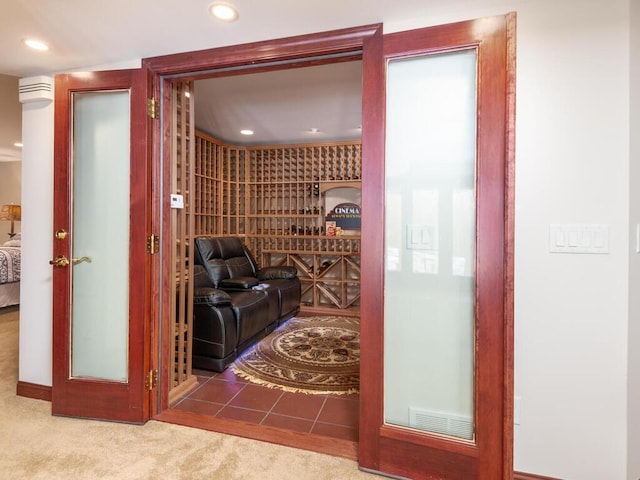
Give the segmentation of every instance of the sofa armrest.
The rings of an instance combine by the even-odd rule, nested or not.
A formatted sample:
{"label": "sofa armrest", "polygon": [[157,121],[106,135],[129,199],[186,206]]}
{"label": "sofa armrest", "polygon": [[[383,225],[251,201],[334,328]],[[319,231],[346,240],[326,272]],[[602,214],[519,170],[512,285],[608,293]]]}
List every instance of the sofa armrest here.
{"label": "sofa armrest", "polygon": [[264,280],[281,279],[292,279],[297,277],[297,268],[290,266],[273,266],[269,267],[265,267],[258,271],[257,274],[258,279],[262,281]]}
{"label": "sofa armrest", "polygon": [[231,297],[228,293],[218,289],[209,287],[203,287],[199,288],[196,288],[194,292],[194,304],[198,305],[215,306],[226,306],[231,304]]}
{"label": "sofa armrest", "polygon": [[219,287],[225,289],[245,290],[250,289],[255,286],[259,283],[258,279],[254,277],[240,277],[225,279],[220,282]]}

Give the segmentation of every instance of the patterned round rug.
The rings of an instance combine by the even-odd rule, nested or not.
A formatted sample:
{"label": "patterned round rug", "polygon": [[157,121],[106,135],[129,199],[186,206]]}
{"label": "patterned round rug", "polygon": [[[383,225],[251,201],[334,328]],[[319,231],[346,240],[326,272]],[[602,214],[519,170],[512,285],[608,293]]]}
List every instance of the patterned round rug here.
{"label": "patterned round rug", "polygon": [[359,319],[343,317],[301,317],[292,319],[248,350],[231,365],[233,372],[251,382],[288,391],[315,394],[334,394],[357,393],[359,389],[359,372],[360,348]]}

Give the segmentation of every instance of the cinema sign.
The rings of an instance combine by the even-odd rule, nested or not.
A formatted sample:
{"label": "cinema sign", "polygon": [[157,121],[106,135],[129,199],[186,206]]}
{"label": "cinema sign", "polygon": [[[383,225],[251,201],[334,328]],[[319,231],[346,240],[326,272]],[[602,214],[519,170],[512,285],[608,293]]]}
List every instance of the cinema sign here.
{"label": "cinema sign", "polygon": [[349,230],[359,230],[361,227],[361,207],[354,203],[342,203],[335,206],[328,214],[325,219],[328,222],[335,222],[336,229]]}

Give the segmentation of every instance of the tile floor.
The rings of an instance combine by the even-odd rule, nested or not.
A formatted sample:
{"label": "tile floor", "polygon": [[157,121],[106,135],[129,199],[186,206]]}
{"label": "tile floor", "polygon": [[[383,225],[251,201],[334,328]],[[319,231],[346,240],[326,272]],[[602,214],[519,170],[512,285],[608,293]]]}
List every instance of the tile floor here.
{"label": "tile floor", "polygon": [[358,441],[358,420],[359,394],[341,395],[315,395],[285,392],[278,389],[272,389],[251,383],[235,375],[232,370],[228,369],[219,374],[202,370],[195,370],[199,383],[198,387],[173,404],[173,408],[224,418],[237,420],[352,441]]}

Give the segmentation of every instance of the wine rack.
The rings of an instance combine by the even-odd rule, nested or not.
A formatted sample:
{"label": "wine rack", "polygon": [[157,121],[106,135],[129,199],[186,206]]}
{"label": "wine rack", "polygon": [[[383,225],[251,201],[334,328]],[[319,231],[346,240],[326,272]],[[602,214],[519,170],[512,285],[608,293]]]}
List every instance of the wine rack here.
{"label": "wine rack", "polygon": [[353,315],[359,315],[360,253],[360,231],[352,231],[340,236],[328,236],[325,230],[326,198],[334,188],[353,189],[359,197],[361,170],[361,146],[360,141],[318,144],[258,146],[241,147],[226,144],[201,132],[196,132],[195,205],[195,235],[237,235],[242,237],[256,257],[261,266],[276,265],[289,265],[297,268],[303,286],[302,307],[306,313]]}
{"label": "wine rack", "polygon": [[171,278],[175,279],[170,285],[171,310],[174,314],[172,325],[174,351],[173,360],[173,367],[168,370],[169,402],[172,402],[197,384],[197,379],[192,372],[192,347],[193,287],[191,267],[188,256],[193,246],[194,218],[191,207],[195,203],[194,194],[194,178],[193,174],[195,162],[191,132],[194,115],[193,101],[185,93],[193,90],[193,82],[181,82],[173,85],[172,94],[172,103],[174,110],[172,117],[172,127],[174,134],[172,138],[170,184],[171,192],[182,196],[185,208],[170,210],[171,235],[175,241],[171,246],[172,266]]}

